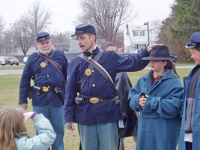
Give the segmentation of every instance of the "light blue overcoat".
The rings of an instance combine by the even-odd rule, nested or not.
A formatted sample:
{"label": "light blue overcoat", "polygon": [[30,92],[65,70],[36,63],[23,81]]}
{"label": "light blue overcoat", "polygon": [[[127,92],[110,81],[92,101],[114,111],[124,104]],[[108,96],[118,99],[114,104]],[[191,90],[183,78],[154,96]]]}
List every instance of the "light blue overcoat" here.
{"label": "light blue overcoat", "polygon": [[[172,69],[163,77],[163,78],[157,81],[152,85],[151,82],[150,75],[153,71],[150,71],[145,75],[139,79],[135,86],[132,88],[129,94],[130,106],[134,111],[140,111],[139,125],[138,129],[136,150],[176,150],[176,148],[178,141],[180,129],[181,121],[180,115],[182,103],[183,93],[183,85],[180,80],[177,76]],[[145,103],[144,110],[139,106],[138,101],[139,97],[144,94],[149,95]]]}
{"label": "light blue overcoat", "polygon": [[[200,77],[199,77],[197,85],[195,101],[194,106],[193,126],[193,138],[192,149],[195,150],[200,150]],[[193,73],[198,66],[195,66],[191,71],[189,74],[189,76],[185,77],[183,81],[184,81],[184,101],[183,114],[181,126],[181,130],[179,142],[179,150],[186,150],[185,145],[184,139],[185,133],[185,128],[186,110],[186,103],[188,90],[190,81]]]}
{"label": "light blue overcoat", "polygon": [[[34,126],[37,133],[38,131],[38,135],[35,136],[31,138],[26,137],[16,138],[15,138],[18,148],[18,150],[47,150],[53,143],[55,141],[56,135],[53,129],[53,128],[50,123],[42,114],[38,114],[33,118]],[[20,134],[29,134],[26,132],[24,132]]]}

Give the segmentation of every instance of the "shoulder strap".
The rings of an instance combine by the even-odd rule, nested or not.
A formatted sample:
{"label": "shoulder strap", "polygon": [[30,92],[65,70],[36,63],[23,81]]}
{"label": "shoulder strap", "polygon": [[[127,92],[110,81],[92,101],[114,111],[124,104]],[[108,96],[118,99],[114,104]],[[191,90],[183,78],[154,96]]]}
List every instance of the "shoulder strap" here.
{"label": "shoulder strap", "polygon": [[[53,62],[60,70],[62,70],[62,66],[58,63],[55,61],[51,59],[55,53],[56,50],[53,50],[52,48],[52,52],[49,54],[47,58]],[[44,68],[42,68],[41,66],[35,71],[34,75],[34,79]],[[43,62],[47,65],[49,62],[46,58]],[[38,55],[40,55],[42,57],[39,53]]]}
{"label": "shoulder strap", "polygon": [[[84,73],[80,81],[79,86],[80,84],[79,89],[80,87],[79,91],[81,91],[82,87],[83,89],[84,84],[87,80],[89,76],[88,76]],[[99,50],[98,54],[94,57],[94,60],[97,61],[99,60],[103,53],[103,50]],[[88,69],[93,70],[94,66],[90,64],[88,67]],[[85,58],[82,54],[78,56],[81,57],[83,60]]]}
{"label": "shoulder strap", "polygon": [[114,90],[116,95],[117,95],[117,91],[112,80],[112,79],[107,71],[96,61],[90,58],[88,59],[89,58],[82,55],[79,55],[79,57],[80,57],[89,63],[100,72],[109,83]]}
{"label": "shoulder strap", "polygon": [[[38,76],[37,75],[44,69],[40,66],[35,72],[34,74],[34,78]],[[55,52],[55,50],[51,50],[53,51],[49,54],[48,58],[51,59],[53,56]],[[49,61],[48,60],[44,60],[44,63],[47,65]],[[42,57],[39,53],[37,54]]]}

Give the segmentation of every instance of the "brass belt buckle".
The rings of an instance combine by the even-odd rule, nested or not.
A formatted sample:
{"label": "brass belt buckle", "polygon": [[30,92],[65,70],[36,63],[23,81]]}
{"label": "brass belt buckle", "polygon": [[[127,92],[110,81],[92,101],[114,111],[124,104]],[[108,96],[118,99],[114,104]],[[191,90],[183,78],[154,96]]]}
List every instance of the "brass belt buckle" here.
{"label": "brass belt buckle", "polygon": [[43,85],[42,89],[44,92],[48,92],[49,90],[49,88],[44,86]]}
{"label": "brass belt buckle", "polygon": [[89,102],[90,100],[90,104],[91,103],[95,104],[99,102],[99,99],[97,98],[90,98]]}

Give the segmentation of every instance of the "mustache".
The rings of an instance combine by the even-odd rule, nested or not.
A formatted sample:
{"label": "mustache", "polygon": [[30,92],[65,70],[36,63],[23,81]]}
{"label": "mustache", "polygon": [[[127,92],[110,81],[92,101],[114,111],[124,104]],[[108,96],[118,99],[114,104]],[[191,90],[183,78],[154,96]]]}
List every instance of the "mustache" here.
{"label": "mustache", "polygon": [[50,48],[51,47],[46,47],[41,50],[49,50]]}

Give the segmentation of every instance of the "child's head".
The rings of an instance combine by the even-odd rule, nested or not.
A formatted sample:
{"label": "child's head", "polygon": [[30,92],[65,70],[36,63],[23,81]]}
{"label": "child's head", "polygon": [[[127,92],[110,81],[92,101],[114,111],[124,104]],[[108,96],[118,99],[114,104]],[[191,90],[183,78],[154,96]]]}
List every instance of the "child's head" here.
{"label": "child's head", "polygon": [[185,47],[188,48],[190,48],[191,56],[191,57],[195,62],[197,65],[200,65],[200,31],[198,32],[196,32],[192,34],[190,41]]}
{"label": "child's head", "polygon": [[16,146],[15,138],[24,136],[19,134],[22,132],[26,132],[27,131],[23,121],[23,114],[18,110],[14,108],[5,108],[1,110],[0,111],[0,148],[1,150],[14,149],[14,150],[17,149],[17,144]]}
{"label": "child's head", "polygon": [[152,71],[160,72],[164,72],[164,69],[169,69],[173,68],[174,72],[178,75],[176,72],[175,66],[171,60],[173,60],[173,57],[172,59],[169,52],[169,48],[166,46],[154,46],[151,51],[149,57],[143,57],[142,60],[149,60],[150,62],[150,64]]}

